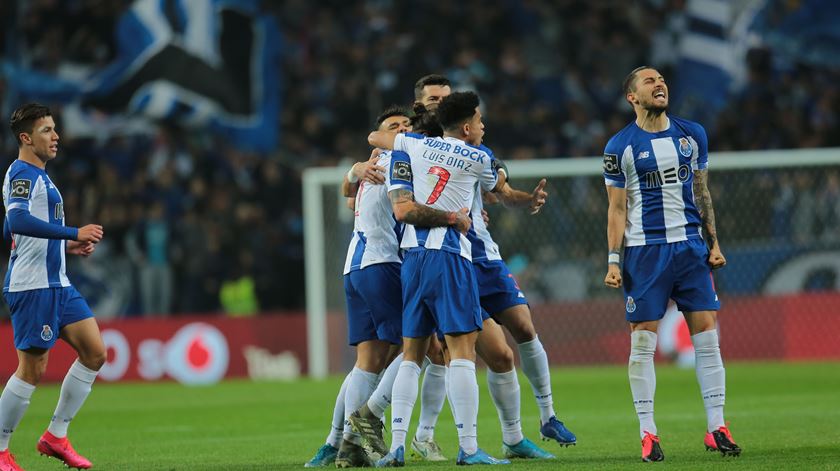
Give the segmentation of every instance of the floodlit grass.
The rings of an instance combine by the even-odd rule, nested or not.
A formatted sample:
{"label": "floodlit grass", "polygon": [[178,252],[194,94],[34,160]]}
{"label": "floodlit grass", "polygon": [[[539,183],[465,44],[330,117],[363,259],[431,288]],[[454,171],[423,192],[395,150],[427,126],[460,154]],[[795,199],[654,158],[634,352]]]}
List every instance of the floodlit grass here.
{"label": "floodlit grass", "polygon": [[[677,469],[839,469],[840,461],[840,363],[734,363],[727,366],[727,415],[735,440],[746,450],[740,458],[725,458],[704,451],[705,415],[693,371],[661,366],[657,371],[656,417],[666,461],[660,464],[641,464],[637,426],[624,367],[566,368],[553,370],[555,407],[559,416],[578,437],[577,447],[561,448],[552,443],[539,442],[558,459],[541,462],[515,460],[514,469],[606,469],[654,467]],[[264,470],[301,468],[327,436],[334,400],[341,378],[336,377],[323,382],[306,380],[284,383],[227,382],[215,386],[192,388],[171,383],[149,384],[96,384],[89,400],[69,430],[75,448],[92,460],[97,470]],[[58,395],[58,384],[37,388],[29,410],[12,439],[11,448],[21,466],[29,471],[63,469],[57,461],[38,456],[34,445],[49,421]],[[496,413],[480,375],[479,445],[499,457],[501,434]],[[520,373],[524,432],[531,440],[538,440],[538,413],[526,379]],[[444,406],[436,436],[446,455],[454,459],[458,444],[448,405]],[[408,468],[427,469],[454,466],[454,461],[429,466],[409,460]]]}

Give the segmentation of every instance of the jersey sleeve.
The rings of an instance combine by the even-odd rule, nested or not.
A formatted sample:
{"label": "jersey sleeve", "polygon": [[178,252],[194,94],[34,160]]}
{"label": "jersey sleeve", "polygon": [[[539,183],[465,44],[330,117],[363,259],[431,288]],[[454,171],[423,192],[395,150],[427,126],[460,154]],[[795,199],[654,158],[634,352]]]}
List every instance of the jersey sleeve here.
{"label": "jersey sleeve", "polygon": [[411,165],[409,156],[406,152],[398,151],[393,151],[390,156],[390,162],[385,176],[386,178],[385,184],[388,192],[395,190],[407,190],[413,192],[413,179]]}
{"label": "jersey sleeve", "polygon": [[30,202],[38,177],[37,173],[30,171],[26,168],[20,168],[11,172],[9,176],[9,185],[6,189],[8,193],[8,204],[6,208],[6,212],[16,209],[20,209],[29,212],[30,208]]}
{"label": "jersey sleeve", "polygon": [[625,188],[626,182],[626,175],[624,171],[624,166],[622,161],[623,157],[623,150],[621,145],[614,136],[607,144],[604,151],[603,160],[603,173],[606,185],[621,188]]}
{"label": "jersey sleeve", "polygon": [[708,141],[706,131],[702,125],[695,123],[692,137],[696,144],[696,148],[692,156],[692,170],[702,170],[708,168],[709,161],[708,160]]}
{"label": "jersey sleeve", "polygon": [[426,138],[424,135],[413,133],[400,133],[395,136],[394,147],[394,151],[400,151],[410,153],[417,151],[423,144]]}
{"label": "jersey sleeve", "polygon": [[496,187],[498,179],[498,172],[499,164],[492,151],[483,145],[479,148],[486,153],[488,158],[483,167],[482,173],[479,178],[480,184],[483,191],[491,192]]}

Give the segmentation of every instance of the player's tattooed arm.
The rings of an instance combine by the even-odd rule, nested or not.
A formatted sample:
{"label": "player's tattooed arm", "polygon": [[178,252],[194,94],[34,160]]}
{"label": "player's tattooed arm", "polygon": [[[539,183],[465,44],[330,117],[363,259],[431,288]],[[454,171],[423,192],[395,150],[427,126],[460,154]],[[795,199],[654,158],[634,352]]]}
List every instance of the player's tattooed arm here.
{"label": "player's tattooed arm", "polygon": [[707,241],[710,246],[714,246],[718,243],[717,238],[714,209],[712,203],[710,192],[708,188],[708,169],[694,171],[694,178],[693,187],[695,198],[695,203],[700,213],[702,224],[706,234]]}
{"label": "player's tattooed arm", "polygon": [[700,213],[703,229],[704,227],[706,241],[709,248],[709,263],[712,268],[719,268],[725,265],[726,261],[721,250],[716,229],[715,215],[711,197],[708,187],[708,169],[702,169],[694,172],[693,190],[695,195],[695,203]]}
{"label": "player's tattooed arm", "polygon": [[468,210],[463,207],[461,211],[455,212],[438,210],[418,203],[415,201],[413,192],[402,189],[398,189],[389,192],[389,196],[395,216],[398,221],[422,227],[439,227],[454,226],[461,232],[466,232],[471,226],[471,220],[468,214]]}

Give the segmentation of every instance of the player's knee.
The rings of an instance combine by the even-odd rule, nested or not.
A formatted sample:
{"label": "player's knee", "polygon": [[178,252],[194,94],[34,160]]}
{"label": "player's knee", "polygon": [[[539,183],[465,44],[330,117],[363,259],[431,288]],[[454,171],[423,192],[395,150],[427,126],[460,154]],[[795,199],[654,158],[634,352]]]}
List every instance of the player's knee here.
{"label": "player's knee", "polygon": [[517,305],[504,311],[497,316],[501,322],[507,329],[517,343],[522,343],[532,341],[536,336],[536,331],[532,321],[529,308],[525,305]]}
{"label": "player's knee", "polygon": [[489,369],[497,373],[505,373],[511,371],[514,367],[514,355],[512,350],[506,345],[501,348],[495,349],[489,357],[484,359]]}
{"label": "player's knee", "polygon": [[508,329],[517,344],[533,341],[536,337],[536,331],[532,322],[530,322],[530,318],[525,319],[520,319],[511,326]]}
{"label": "player's knee", "polygon": [[105,350],[98,350],[79,356],[79,360],[82,365],[91,370],[95,371],[99,371],[104,365],[107,360],[107,354]]}

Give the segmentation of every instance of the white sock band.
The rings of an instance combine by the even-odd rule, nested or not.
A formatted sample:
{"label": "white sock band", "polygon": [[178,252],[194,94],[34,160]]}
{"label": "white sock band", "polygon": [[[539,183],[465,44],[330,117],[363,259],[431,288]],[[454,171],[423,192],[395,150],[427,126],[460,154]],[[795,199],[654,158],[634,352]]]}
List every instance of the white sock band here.
{"label": "white sock band", "polygon": [[468,454],[476,453],[477,447],[478,386],[476,378],[475,363],[465,359],[455,359],[450,362],[449,370],[450,370],[449,396],[454,414],[460,447]]}
{"label": "white sock band", "polygon": [[503,443],[510,445],[515,445],[521,442],[524,438],[521,425],[520,396],[520,388],[515,368],[507,373],[498,373],[488,370],[487,375],[488,388],[492,399],[497,410],[502,429]]}
{"label": "white sock band", "polygon": [[400,353],[388,366],[383,373],[380,381],[376,388],[368,400],[367,405],[371,412],[378,417],[382,418],[386,409],[391,405],[391,398],[394,382],[403,359],[403,353]]}
{"label": "white sock band", "polygon": [[379,377],[378,373],[373,373],[354,367],[351,374],[350,379],[346,388],[344,410],[345,414],[343,439],[348,440],[352,443],[361,444],[361,439],[360,435],[352,431],[349,421],[349,416],[363,405],[375,388]]}
{"label": "white sock band", "polygon": [[643,438],[646,431],[656,435],[657,431],[654,419],[654,401],[656,382],[654,363],[654,355],[657,344],[657,336],[654,332],[643,330],[631,332],[631,351],[628,369],[630,385],[635,409],[640,423],[640,437]]}
{"label": "white sock band", "polygon": [[59,400],[48,429],[53,435],[59,438],[66,436],[69,424],[81,408],[90,393],[98,372],[86,367],[77,359],[71,366],[62,383]]}
{"label": "white sock band", "polygon": [[8,381],[0,397],[0,452],[7,449],[11,436],[25,413],[30,403],[30,399],[36,387],[13,375]]}
{"label": "white sock band", "polygon": [[429,440],[433,439],[435,426],[443,406],[446,395],[445,383],[446,367],[442,365],[430,364],[426,368],[420,393],[421,401],[421,409],[420,418],[415,437],[421,441]]}
{"label": "white sock band", "polygon": [[405,446],[406,437],[409,424],[418,393],[418,382],[421,369],[416,363],[404,360],[401,364],[394,383],[392,395],[392,441],[390,450],[393,451],[401,446]]}
{"label": "white sock band", "polygon": [[710,433],[725,425],[723,414],[725,399],[725,371],[720,352],[718,335],[716,330],[709,330],[695,335],[691,337],[695,350],[695,365],[696,373],[707,415],[707,428]]}
{"label": "white sock band", "polygon": [[547,355],[542,344],[537,336],[533,340],[519,344],[518,345],[522,369],[528,379],[532,389],[538,406],[540,411],[541,423],[545,423],[554,415],[551,379]]}
{"label": "white sock band", "polygon": [[326,439],[326,443],[338,449],[341,443],[344,425],[344,409],[346,389],[352,374],[352,370],[345,378],[341,386],[336,399],[331,424],[331,429]]}

